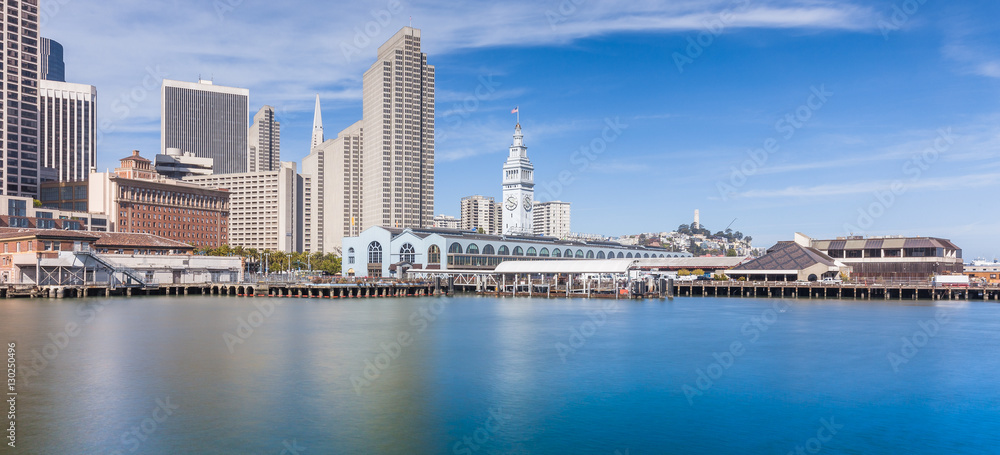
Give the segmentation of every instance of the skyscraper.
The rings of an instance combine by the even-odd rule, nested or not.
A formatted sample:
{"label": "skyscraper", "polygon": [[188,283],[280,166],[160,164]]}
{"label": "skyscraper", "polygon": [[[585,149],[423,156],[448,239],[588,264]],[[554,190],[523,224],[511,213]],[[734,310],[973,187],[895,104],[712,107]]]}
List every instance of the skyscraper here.
{"label": "skyscraper", "polygon": [[248,163],[248,131],[247,126],[249,89],[216,86],[210,81],[201,81],[194,83],[169,80],[164,79],[161,92],[161,151],[174,148],[192,152],[195,156],[214,159],[215,173],[221,174],[246,172]]}
{"label": "skyscraper", "polygon": [[336,138],[327,140],[317,147],[303,161],[303,175],[310,175],[314,181],[312,186],[314,194],[311,198],[314,207],[313,218],[310,223],[312,233],[307,233],[304,237],[312,239],[310,251],[329,253],[336,253],[340,251],[342,237],[360,234],[363,224],[363,200],[362,179],[363,171],[362,148],[363,141],[362,122],[358,122],[340,132]]}
{"label": "skyscraper", "polygon": [[38,89],[39,81],[38,64],[40,56],[39,47],[38,0],[2,0],[5,12],[0,19],[6,33],[4,39],[7,56],[3,67],[7,75],[6,94],[7,106],[0,120],[0,127],[5,133],[4,140],[0,141],[4,159],[0,160],[0,168],[7,185],[0,190],[0,194],[38,198],[39,153],[38,146]]}
{"label": "skyscraper", "polygon": [[249,145],[248,156],[248,172],[277,170],[280,164],[280,124],[275,119],[275,110],[270,106],[265,105],[253,116],[253,122],[248,131],[248,141]]}
{"label": "skyscraper", "polygon": [[320,145],[325,141],[325,137],[323,127],[319,95],[317,93],[314,113],[314,117],[311,144],[310,150]]}
{"label": "skyscraper", "polygon": [[434,204],[434,99],[435,76],[434,67],[427,64],[427,56],[420,51],[420,30],[404,27],[378,49],[377,60],[364,75],[363,82],[363,203],[362,229],[372,226],[399,227],[426,227],[432,225]]}
{"label": "skyscraper", "polygon": [[529,235],[533,233],[533,218],[532,211],[534,207],[533,193],[534,195],[533,166],[527,157],[527,148],[523,143],[523,137],[519,123],[515,126],[514,140],[509,150],[509,156],[503,167],[503,198],[500,203],[503,207],[503,235]]}
{"label": "skyscraper", "polygon": [[533,212],[533,233],[536,235],[563,238],[567,237],[571,233],[570,222],[570,202],[550,201],[548,202],[535,202]]}
{"label": "skyscraper", "polygon": [[495,202],[494,198],[476,195],[462,198],[460,208],[461,218],[460,225],[462,230],[477,230],[482,229],[484,234],[495,235],[499,235],[502,230],[502,209],[501,205]]}
{"label": "skyscraper", "polygon": [[51,81],[65,82],[65,68],[63,46],[59,43],[44,37],[41,38],[40,53],[40,79]]}
{"label": "skyscraper", "polygon": [[96,114],[97,90],[95,86],[45,80],[39,82],[39,97],[41,166],[54,169],[56,181],[85,181],[96,166]]}

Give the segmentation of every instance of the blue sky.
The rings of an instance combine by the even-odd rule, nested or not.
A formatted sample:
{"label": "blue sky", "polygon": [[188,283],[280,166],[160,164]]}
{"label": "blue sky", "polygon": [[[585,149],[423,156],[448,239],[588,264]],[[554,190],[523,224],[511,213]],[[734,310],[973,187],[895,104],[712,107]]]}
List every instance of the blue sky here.
{"label": "blue sky", "polygon": [[965,250],[966,258],[1000,256],[1000,219],[994,199],[1000,183],[1000,4],[984,1],[855,1],[795,0],[606,1],[580,0],[456,4],[440,1],[315,2],[244,0],[136,2],[95,2],[43,0],[42,34],[65,45],[68,81],[97,85],[102,129],[97,159],[100,168],[111,168],[133,148],[152,156],[159,147],[159,83],[149,84],[153,77],[195,81],[200,76],[221,84],[251,89],[251,114],[266,103],[275,107],[282,125],[282,159],[299,162],[308,152],[314,95],[321,94],[326,133],[329,138],[361,117],[361,75],[374,59],[377,46],[413,18],[413,26],[422,29],[424,51],[437,70],[437,142],[436,213],[457,215],[460,197],[476,194],[499,197],[501,170],[516,122],[509,110],[519,105],[528,153],[536,168],[537,198],[571,201],[573,231],[612,235],[671,230],[701,209],[702,223],[717,231],[728,225],[754,237],[757,246],[768,246],[799,231],[815,237],[904,234],[949,237]]}

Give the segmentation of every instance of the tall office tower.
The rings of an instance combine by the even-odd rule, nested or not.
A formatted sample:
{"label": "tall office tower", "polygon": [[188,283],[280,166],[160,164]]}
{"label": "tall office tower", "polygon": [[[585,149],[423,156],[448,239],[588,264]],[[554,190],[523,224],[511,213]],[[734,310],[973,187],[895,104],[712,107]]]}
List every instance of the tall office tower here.
{"label": "tall office tower", "polygon": [[97,90],[95,86],[45,80],[41,80],[39,84],[40,139],[41,167],[54,169],[56,181],[82,181],[87,180],[89,173],[96,170],[96,106]]}
{"label": "tall office tower", "polygon": [[183,82],[164,79],[161,92],[161,149],[174,148],[192,152],[195,156],[214,159],[215,172],[221,174],[247,172],[248,134],[247,126],[249,89],[216,86],[211,81],[200,81],[196,83]]}
{"label": "tall office tower", "polygon": [[363,190],[362,186],[363,166],[362,152],[363,146],[362,121],[359,121],[339,133],[337,137],[326,141],[313,149],[311,154],[303,160],[303,175],[311,176],[314,180],[312,187],[315,195],[311,198],[314,205],[312,227],[313,251],[328,253],[341,253],[341,240],[346,236],[356,236],[361,232],[363,223]]}
{"label": "tall office tower", "polygon": [[460,211],[461,215],[460,227],[464,230],[477,230],[482,229],[483,233],[493,235],[499,235],[502,230],[502,209],[501,205],[495,202],[494,198],[476,195],[462,198]]}
{"label": "tall office tower", "polygon": [[364,177],[363,190],[364,207],[362,228],[377,226],[399,228],[432,226],[434,205],[434,102],[435,68],[427,64],[427,56],[420,51],[420,30],[404,27],[378,49],[377,60],[364,75],[363,82]]}
{"label": "tall office tower", "polygon": [[325,140],[322,119],[319,95],[317,93],[315,106],[311,145],[310,149],[314,148],[322,144]]}
{"label": "tall office tower", "polygon": [[0,194],[38,198],[39,168],[38,131],[38,84],[39,80],[38,65],[39,61],[38,0],[2,0],[6,14],[0,15],[0,20],[6,33],[3,40],[7,56],[3,67],[7,75],[6,86],[6,108],[0,119],[0,129],[5,132],[0,144],[3,157],[0,161],[0,170],[7,185],[0,189]]}
{"label": "tall office tower", "polygon": [[570,202],[551,201],[549,202],[535,202],[533,213],[533,233],[536,235],[563,238],[567,237],[571,233],[570,222]]}
{"label": "tall office tower", "polygon": [[502,230],[504,235],[529,235],[533,233],[533,218],[532,211],[534,207],[533,192],[533,166],[527,157],[527,148],[523,143],[523,137],[519,123],[515,126],[514,140],[509,150],[509,156],[503,167],[503,198],[501,202],[504,209]]}
{"label": "tall office tower", "polygon": [[280,163],[280,123],[275,120],[275,110],[270,106],[265,105],[253,116],[253,122],[248,131],[248,141],[249,145],[248,156],[248,172],[267,171],[277,170]]}
{"label": "tall office tower", "polygon": [[63,57],[63,47],[59,42],[42,37],[40,43],[40,79],[51,81],[65,82],[65,65]]}

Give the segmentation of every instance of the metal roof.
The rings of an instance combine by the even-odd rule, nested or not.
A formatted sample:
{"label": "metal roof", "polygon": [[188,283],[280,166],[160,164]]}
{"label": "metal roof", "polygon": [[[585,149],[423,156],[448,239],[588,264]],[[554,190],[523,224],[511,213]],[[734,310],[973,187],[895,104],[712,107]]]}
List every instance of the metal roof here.
{"label": "metal roof", "polygon": [[506,261],[501,263],[495,268],[494,273],[572,273],[626,273],[639,261],[635,259],[606,259],[600,260],[590,259],[585,260],[537,261]]}
{"label": "metal roof", "polygon": [[735,271],[751,271],[768,270],[777,271],[802,270],[817,264],[821,264],[832,267],[836,265],[834,260],[825,254],[813,248],[807,248],[792,242],[785,243],[781,242],[774,247],[764,256],[742,264],[734,268]]}

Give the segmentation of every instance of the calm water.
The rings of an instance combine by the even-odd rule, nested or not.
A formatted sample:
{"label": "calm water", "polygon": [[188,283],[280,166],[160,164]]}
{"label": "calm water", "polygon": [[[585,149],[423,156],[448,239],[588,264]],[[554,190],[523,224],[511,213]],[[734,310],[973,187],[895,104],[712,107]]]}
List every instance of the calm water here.
{"label": "calm water", "polygon": [[[796,447],[834,454],[902,453],[913,454],[1000,452],[1000,305],[989,303],[919,303],[693,298],[633,303],[608,301],[470,298],[332,301],[328,300],[153,297],[86,301],[0,301],[0,329],[4,344],[16,341],[20,386],[17,404],[17,453],[74,454],[138,453],[315,454],[500,454],[612,454],[795,453]],[[281,305],[257,310],[252,303]]]}

